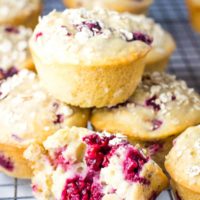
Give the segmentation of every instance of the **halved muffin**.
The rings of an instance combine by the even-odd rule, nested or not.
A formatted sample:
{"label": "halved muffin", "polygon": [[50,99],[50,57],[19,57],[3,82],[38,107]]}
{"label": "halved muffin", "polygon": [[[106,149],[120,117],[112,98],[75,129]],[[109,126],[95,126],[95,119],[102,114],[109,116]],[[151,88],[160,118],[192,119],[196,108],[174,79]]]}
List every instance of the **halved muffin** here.
{"label": "halved muffin", "polygon": [[46,140],[43,145],[33,144],[25,151],[25,157],[31,161],[34,173],[32,181],[32,187],[36,198],[43,200],[55,199],[66,200],[76,198],[78,200],[87,200],[91,199],[100,200],[122,200],[139,199],[144,200],[149,199],[153,199],[166,187],[168,182],[167,178],[157,164],[144,154],[142,150],[129,144],[124,136],[120,135],[112,135],[108,133],[98,133],[86,129],[73,127],[74,128],[60,130]]}

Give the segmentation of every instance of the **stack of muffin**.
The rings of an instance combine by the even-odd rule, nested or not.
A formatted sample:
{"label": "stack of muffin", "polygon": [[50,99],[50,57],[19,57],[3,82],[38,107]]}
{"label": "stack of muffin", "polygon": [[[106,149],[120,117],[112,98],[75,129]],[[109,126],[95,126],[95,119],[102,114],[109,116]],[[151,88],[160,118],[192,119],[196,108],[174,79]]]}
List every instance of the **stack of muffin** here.
{"label": "stack of muffin", "polygon": [[[31,30],[9,22],[1,27],[2,41],[0,45],[2,65],[0,73],[0,124],[1,128],[0,141],[0,171],[17,178],[31,178],[33,191],[36,198],[43,200],[55,199],[62,200],[131,200],[135,199],[148,200],[154,200],[168,185],[168,179],[163,172],[165,157],[169,152],[166,163],[166,168],[172,178],[171,184],[178,198],[186,200],[198,200],[200,195],[198,191],[198,177],[193,184],[187,184],[190,177],[186,175],[189,169],[194,178],[200,174],[198,166],[197,153],[194,149],[198,144],[186,148],[186,142],[187,138],[191,139],[190,143],[197,142],[199,126],[189,130],[189,135],[194,129],[195,134],[189,137],[187,131],[176,140],[173,140],[188,127],[200,124],[200,96],[192,89],[188,88],[184,81],[178,80],[173,76],[162,72],[166,67],[169,59],[175,48],[175,43],[171,36],[150,18],[101,9],[95,9],[87,10],[83,8],[66,10],[62,12],[52,12],[40,20],[33,33],[29,42],[31,54],[28,48],[28,41],[31,34]],[[183,164],[188,161],[180,159],[186,149],[190,162],[187,166]],[[78,128],[87,126],[88,120],[92,124],[93,130]],[[67,0],[68,5],[80,5]],[[37,1],[38,8],[41,8],[41,2]],[[179,156],[179,146],[183,148]],[[24,0],[24,5],[31,5]],[[182,168],[188,167],[185,173]],[[172,164],[177,159],[177,165]],[[25,20],[19,24],[26,24]]]}

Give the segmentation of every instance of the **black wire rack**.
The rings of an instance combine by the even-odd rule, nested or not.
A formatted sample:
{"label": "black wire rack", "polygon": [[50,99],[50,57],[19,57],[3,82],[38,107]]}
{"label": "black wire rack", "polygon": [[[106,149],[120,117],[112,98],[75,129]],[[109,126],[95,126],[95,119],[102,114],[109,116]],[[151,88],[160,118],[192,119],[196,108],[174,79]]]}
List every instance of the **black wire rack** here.
{"label": "black wire rack", "polygon": [[[183,79],[187,82],[189,86],[195,88],[199,93],[200,91],[200,34],[194,33],[189,23],[186,8],[183,0],[155,0],[155,4],[150,8],[149,16],[155,19],[155,21],[159,23],[174,36],[175,40],[177,44],[177,49],[170,61],[168,71],[174,74],[179,78]],[[12,179],[0,173],[0,200],[34,200],[31,193],[30,182],[25,180]],[[62,10],[65,8],[60,0],[45,0],[44,14],[46,14],[53,9]],[[171,200],[175,199],[169,188],[161,194],[158,200]]]}
{"label": "black wire rack", "polygon": [[178,78],[184,79],[188,84],[191,87],[195,88],[199,93],[200,91],[200,34],[195,33],[192,29],[188,20],[188,16],[184,1],[185,0],[154,0],[157,2],[152,7],[149,14],[153,18],[172,34],[177,44],[177,49],[170,61],[168,71],[171,73],[176,74]]}

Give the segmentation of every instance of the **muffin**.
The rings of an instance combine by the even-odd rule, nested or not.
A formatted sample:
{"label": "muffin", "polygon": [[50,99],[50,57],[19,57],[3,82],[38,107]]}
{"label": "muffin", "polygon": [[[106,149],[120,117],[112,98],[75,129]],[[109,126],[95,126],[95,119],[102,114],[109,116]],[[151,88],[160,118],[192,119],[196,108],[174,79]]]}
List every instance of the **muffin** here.
{"label": "muffin", "polygon": [[15,1],[11,0],[1,0],[0,3],[0,25],[8,25],[16,26],[23,25],[30,28],[34,28],[38,22],[39,15],[41,14],[42,8],[42,1],[40,0],[19,0]]}
{"label": "muffin", "polygon": [[144,68],[145,56],[151,47],[152,38],[140,27],[141,25],[132,20],[131,15],[121,14],[112,11],[108,11],[100,9],[96,10],[74,9],[70,9],[61,13],[54,11],[42,18],[39,24],[36,28],[30,42],[31,51],[40,77],[43,84],[49,92],[60,100],[75,106],[86,107],[93,107],[112,106],[124,101],[133,93],[141,78]]}
{"label": "muffin", "polygon": [[31,30],[22,26],[17,27],[13,26],[7,26],[2,25],[1,27],[0,25],[0,80],[11,76],[14,74],[16,74],[19,70],[23,68],[34,69],[34,67],[28,46],[28,42],[32,34]]}
{"label": "muffin", "polygon": [[172,180],[172,186],[177,199],[186,200],[200,200],[200,153],[199,155],[200,149],[200,126],[198,126],[189,128],[177,138],[175,143],[173,147],[166,158],[165,165],[168,172]]}
{"label": "muffin", "polygon": [[42,143],[46,138],[57,130],[66,126],[81,126],[85,127],[87,125],[88,115],[88,111],[66,105],[57,100],[50,95],[42,87],[35,73],[25,70],[21,70],[19,73],[1,82],[0,83],[0,125],[1,129],[0,140],[0,170],[11,176],[21,178],[31,178],[31,170],[27,161],[23,157],[24,149],[33,142]]}
{"label": "muffin", "polygon": [[198,0],[186,0],[186,2],[188,9],[190,21],[192,25],[193,28],[198,32],[200,32],[200,1]]}
{"label": "muffin", "polygon": [[32,180],[32,185],[33,191],[37,199],[45,200],[54,199],[58,199],[63,200],[76,198],[78,200],[86,199],[84,200],[95,199],[101,200],[139,199],[144,200],[149,199],[153,199],[166,187],[168,182],[167,178],[157,164],[144,154],[142,150],[135,147],[129,144],[124,136],[120,135],[111,135],[108,133],[97,133],[86,129],[73,127],[60,130],[46,140],[42,146],[35,144],[31,145],[25,152],[25,157],[31,161],[34,174]]}
{"label": "muffin", "polygon": [[200,123],[200,96],[193,89],[189,89],[184,81],[178,80],[174,76],[164,73],[155,72],[153,73],[146,73],[143,77],[141,82],[134,93],[125,103],[109,108],[107,107],[93,110],[91,118],[91,122],[95,130],[101,131],[105,130],[111,132],[111,133],[120,132],[128,136],[132,140],[147,142],[158,144],[169,139],[171,140],[171,145],[167,145],[168,147],[172,146],[172,139],[168,137],[175,137],[190,126],[195,125]]}
{"label": "muffin", "polygon": [[118,12],[129,12],[137,14],[146,14],[150,5],[153,3],[153,0],[144,0],[140,1],[136,0],[95,0],[91,1],[85,0],[63,0],[64,4],[69,8],[73,8],[84,7],[89,9],[93,9],[95,7],[108,8],[106,9],[114,10]]}
{"label": "muffin", "polygon": [[94,109],[91,118],[91,122],[95,129],[101,131],[106,130],[112,133],[121,132],[130,137],[139,140],[150,141],[161,140],[173,135],[177,135],[190,126],[195,125],[200,123],[200,96],[194,90],[187,87],[185,81],[177,80],[175,76],[164,73],[155,72],[150,74],[146,73],[143,77],[141,82],[132,96],[124,103],[110,108],[106,107],[101,109]]}

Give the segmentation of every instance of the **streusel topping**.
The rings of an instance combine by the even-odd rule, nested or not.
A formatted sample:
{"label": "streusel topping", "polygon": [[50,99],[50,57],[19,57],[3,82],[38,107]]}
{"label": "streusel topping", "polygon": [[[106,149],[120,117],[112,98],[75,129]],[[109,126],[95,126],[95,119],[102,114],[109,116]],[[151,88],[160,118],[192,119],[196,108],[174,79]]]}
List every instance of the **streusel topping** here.
{"label": "streusel topping", "polygon": [[64,127],[64,121],[73,114],[73,109],[70,107],[56,100],[52,97],[44,90],[39,81],[35,73],[25,70],[21,70],[19,73],[1,82],[0,83],[0,123],[2,134],[0,134],[0,138],[1,142],[9,142],[19,144],[21,145],[29,143],[35,140],[37,137],[43,139],[48,132],[48,131]]}
{"label": "streusel topping", "polygon": [[149,108],[152,108],[155,112],[159,112],[163,115],[170,115],[170,111],[175,107],[180,109],[184,106],[190,105],[190,109],[193,110],[200,110],[200,98],[198,94],[192,88],[188,88],[188,87],[185,81],[181,80],[177,80],[175,76],[173,75],[168,74],[164,73],[155,72],[151,74],[145,74],[142,79],[142,80],[133,96],[128,100],[127,107],[131,108],[131,102],[145,106]]}
{"label": "streusel topping", "polygon": [[32,32],[31,30],[26,28],[22,26],[18,27],[8,26],[0,26],[0,69],[4,70],[5,71],[12,67],[20,68],[20,65],[24,63],[26,60],[30,58],[30,54],[28,48],[28,42],[31,36]]}
{"label": "streusel topping", "polygon": [[148,50],[153,40],[148,29],[142,26],[141,20],[136,20],[129,14],[122,14],[112,11],[108,11],[101,9],[91,10],[91,11],[84,9],[69,9],[61,13],[54,11],[41,19],[39,24],[35,30],[31,42],[31,46],[38,55],[45,57],[46,62],[56,61],[60,63],[66,63],[76,64],[83,63],[89,65],[94,62],[105,62],[101,59],[103,58],[107,61],[113,61],[120,58],[120,56],[127,58],[127,55],[136,58]]}

